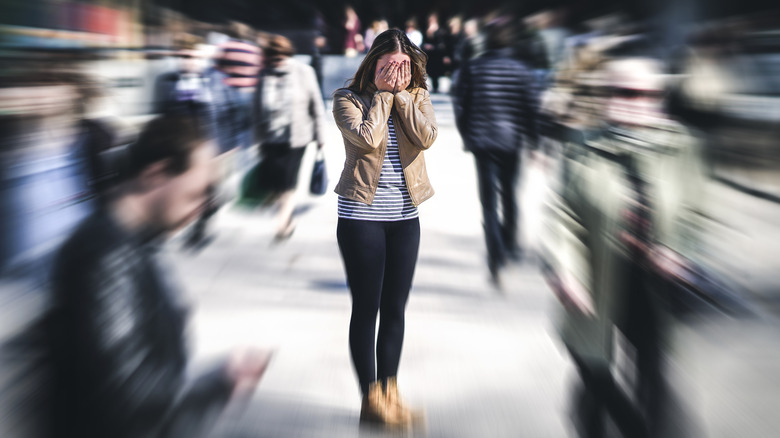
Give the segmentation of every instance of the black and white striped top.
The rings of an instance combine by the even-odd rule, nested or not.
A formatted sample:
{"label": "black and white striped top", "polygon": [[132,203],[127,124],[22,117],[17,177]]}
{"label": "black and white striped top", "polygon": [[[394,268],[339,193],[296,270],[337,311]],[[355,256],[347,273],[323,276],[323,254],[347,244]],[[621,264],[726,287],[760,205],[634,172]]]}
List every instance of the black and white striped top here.
{"label": "black and white striped top", "polygon": [[407,187],[400,159],[399,152],[392,116],[388,120],[389,139],[377,188],[373,203],[369,205],[340,196],[338,198],[338,218],[377,221],[395,221],[418,218],[418,210],[413,204]]}

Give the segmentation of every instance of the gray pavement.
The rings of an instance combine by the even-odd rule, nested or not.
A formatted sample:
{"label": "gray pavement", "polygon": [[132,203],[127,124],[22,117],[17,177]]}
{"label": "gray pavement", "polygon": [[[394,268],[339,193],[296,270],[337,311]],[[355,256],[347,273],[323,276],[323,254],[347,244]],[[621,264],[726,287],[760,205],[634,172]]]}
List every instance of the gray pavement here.
{"label": "gray pavement", "polygon": [[[561,437],[567,435],[566,388],[572,369],[551,331],[548,310],[552,300],[536,268],[529,263],[512,266],[504,277],[504,290],[500,293],[489,287],[473,159],[464,151],[454,125],[448,98],[433,97],[440,128],[438,139],[425,158],[437,195],[420,207],[422,237],[419,261],[408,308],[406,336],[399,377],[402,392],[411,404],[427,410],[427,427],[407,435],[438,437]],[[358,428],[360,397],[348,350],[350,300],[335,237],[337,196],[330,191],[324,197],[310,198],[304,191],[299,194],[302,212],[297,230],[287,243],[272,245],[273,213],[226,208],[217,219],[219,234],[212,244],[196,255],[172,250],[179,274],[196,304],[192,326],[195,356],[203,363],[238,344],[276,348],[275,359],[246,410],[227,414],[214,433],[214,437],[328,437],[383,436],[381,432]],[[327,125],[327,164],[332,186],[339,177],[344,157],[341,137],[332,121]],[[300,187],[306,189],[313,150],[308,151],[302,167]],[[533,229],[533,215],[529,213],[528,229]],[[529,194],[526,204],[536,199]]]}

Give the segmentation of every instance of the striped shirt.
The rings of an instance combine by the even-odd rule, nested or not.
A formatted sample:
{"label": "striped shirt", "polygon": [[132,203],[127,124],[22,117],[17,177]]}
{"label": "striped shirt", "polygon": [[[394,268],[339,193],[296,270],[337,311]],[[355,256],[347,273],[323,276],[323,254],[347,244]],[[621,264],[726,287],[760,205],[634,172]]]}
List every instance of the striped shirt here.
{"label": "striped shirt", "polygon": [[221,58],[219,62],[220,69],[230,76],[224,80],[227,85],[238,88],[250,88],[255,86],[260,69],[261,55],[260,49],[256,46],[250,43],[232,39],[221,45]]}
{"label": "striped shirt", "polygon": [[400,159],[399,152],[392,116],[389,117],[388,124],[389,138],[381,172],[373,203],[369,205],[340,196],[338,198],[338,218],[377,221],[395,221],[418,218],[418,210],[413,204],[407,187]]}

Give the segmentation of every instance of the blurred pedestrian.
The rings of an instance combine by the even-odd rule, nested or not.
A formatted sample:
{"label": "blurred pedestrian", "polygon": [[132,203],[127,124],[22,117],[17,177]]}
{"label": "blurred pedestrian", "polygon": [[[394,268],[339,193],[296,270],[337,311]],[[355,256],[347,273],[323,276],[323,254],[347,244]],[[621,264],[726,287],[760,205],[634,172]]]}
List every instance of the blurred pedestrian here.
{"label": "blurred pedestrian", "polygon": [[447,33],[447,29],[440,27],[438,13],[433,13],[428,16],[428,24],[424,35],[422,48],[428,56],[427,69],[428,67],[428,75],[431,81],[433,93],[438,93],[439,89],[439,80],[445,73],[444,59],[446,55]]}
{"label": "blurred pedestrian", "polygon": [[407,37],[412,43],[418,47],[422,47],[423,41],[423,35],[418,28],[417,20],[413,17],[406,21],[405,26],[405,33]]}
{"label": "blurred pedestrian", "polygon": [[228,30],[231,39],[220,46],[219,69],[230,77],[225,79],[225,84],[235,89],[237,95],[240,100],[239,113],[237,114],[239,126],[239,142],[238,147],[246,149],[254,144],[252,121],[254,117],[252,113],[253,108],[252,99],[254,95],[262,62],[262,53],[256,42],[258,37],[255,31],[245,23],[232,22]]}
{"label": "blurred pedestrian", "polygon": [[364,51],[367,53],[370,49],[376,37],[384,31],[389,29],[389,25],[386,19],[382,19],[373,21],[371,26],[366,31],[364,42]]}
{"label": "blurred pedestrian", "polygon": [[353,7],[347,6],[345,9],[345,17],[344,28],[345,32],[344,49],[344,54],[348,57],[354,57],[363,52],[364,48],[361,24],[359,17]]}
{"label": "blurred pedestrian", "polygon": [[[251,109],[247,107],[247,89],[254,89],[245,85],[236,86],[236,50],[240,50],[235,40],[228,40],[218,50],[212,65],[203,72],[209,95],[208,107],[209,121],[214,139],[218,147],[218,155],[216,159],[217,174],[209,191],[209,200],[198,219],[190,229],[185,241],[186,246],[193,249],[202,248],[210,239],[208,228],[212,218],[229,199],[230,195],[226,189],[226,185],[233,173],[242,167],[240,163],[243,157],[240,150],[249,146],[251,134],[247,135]],[[243,52],[247,61],[257,54]]]}
{"label": "blurred pedestrian", "polygon": [[[349,334],[351,354],[363,397],[360,421],[397,426],[410,426],[416,416],[400,399],[396,381],[404,334],[404,315],[418,254],[420,232],[417,206],[434,194],[426,173],[423,151],[431,147],[438,131],[425,80],[425,54],[399,30],[388,30],[378,36],[348,87],[334,93],[333,114],[347,150],[345,166],[335,191],[339,194],[337,237],[352,298],[352,312]],[[375,329],[378,311],[381,316],[377,338]]]}
{"label": "blurred pedestrian", "polygon": [[[625,43],[610,52],[620,57],[606,62],[601,70],[609,90],[603,110],[605,124],[601,131],[590,135],[588,142],[571,143],[565,167],[566,182],[563,186],[559,214],[559,242],[553,264],[553,287],[565,307],[559,330],[582,379],[583,389],[575,401],[580,434],[585,437],[606,437],[606,416],[610,416],[625,436],[666,436],[659,433],[666,397],[662,348],[668,309],[663,305],[666,282],[678,280],[696,246],[696,225],[701,214],[702,164],[695,142],[685,129],[663,114],[663,65]],[[628,344],[633,351],[632,370],[617,370],[635,375],[628,394],[615,383],[615,355]]]}
{"label": "blurred pedestrian", "polygon": [[213,132],[212,116],[211,95],[208,79],[204,74],[207,66],[207,61],[205,55],[198,47],[198,38],[190,34],[177,35],[176,49],[173,54],[177,62],[176,70],[162,74],[157,80],[155,91],[155,101],[154,112],[158,114],[168,114],[189,115],[196,117]]}
{"label": "blurred pedestrian", "polygon": [[484,36],[480,30],[479,20],[476,18],[472,18],[465,21],[463,25],[463,36],[459,41],[455,51],[455,62],[462,66],[465,63],[481,55],[485,49],[485,40]]}
{"label": "blurred pedestrian", "polygon": [[262,186],[276,193],[279,207],[278,222],[275,239],[279,241],[289,238],[295,228],[294,212],[295,204],[295,191],[302,159],[307,145],[315,140],[320,151],[324,144],[324,105],[314,69],[294,59],[294,46],[290,40],[280,35],[273,35],[264,49],[266,64],[260,76],[255,102],[257,118],[256,131],[260,147],[261,158],[264,162],[265,173],[260,175]]}
{"label": "blurred pedestrian", "polygon": [[462,16],[452,16],[448,21],[448,30],[445,41],[444,59],[445,73],[451,77],[455,70],[459,69],[459,59],[456,59],[457,48],[464,37],[463,22]]}
{"label": "blurred pedestrian", "polygon": [[[533,74],[525,64],[512,56],[513,30],[508,22],[492,24],[486,29],[488,50],[481,56],[465,63],[460,72],[454,95],[454,103],[457,127],[463,139],[465,148],[473,154],[476,163],[485,237],[488,255],[487,259],[491,280],[496,287],[500,286],[499,272],[508,259],[518,260],[522,258],[522,249],[518,242],[518,207],[515,193],[522,149],[535,150],[538,138],[536,123],[537,111]],[[502,215],[499,216],[499,196]]]}
{"label": "blurred pedestrian", "polygon": [[162,116],[152,121],[128,151],[128,179],[122,183],[115,198],[84,221],[59,250],[52,275],[53,295],[46,331],[52,368],[50,417],[46,424],[52,437],[200,437],[207,425],[230,398],[249,396],[267,365],[268,357],[257,352],[238,352],[211,372],[191,381],[186,376],[188,361],[185,345],[185,327],[188,306],[161,263],[158,248],[167,236],[192,220],[207,199],[207,189],[211,181],[214,147],[206,133],[191,116]]}

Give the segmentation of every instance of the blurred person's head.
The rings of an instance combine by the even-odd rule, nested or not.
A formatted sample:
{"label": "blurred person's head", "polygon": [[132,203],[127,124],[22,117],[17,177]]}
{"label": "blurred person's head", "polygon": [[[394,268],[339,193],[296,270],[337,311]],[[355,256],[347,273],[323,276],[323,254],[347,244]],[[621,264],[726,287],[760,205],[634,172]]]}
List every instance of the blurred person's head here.
{"label": "blurred person's head", "polygon": [[369,85],[373,84],[377,72],[392,61],[410,61],[412,77],[408,88],[423,88],[427,89],[425,72],[426,72],[427,55],[420,49],[412,43],[403,31],[396,29],[390,29],[377,36],[369,51],[366,55],[348,88],[361,93],[365,91]]}
{"label": "blurred person's head", "polygon": [[439,23],[439,20],[438,15],[436,12],[432,12],[428,17],[428,26],[431,27],[438,27]]}
{"label": "blurred person's head", "polygon": [[234,39],[242,40],[247,41],[254,41],[257,37],[255,30],[247,24],[235,21],[231,21],[228,26],[227,31],[228,36]]}
{"label": "blurred person's head", "polygon": [[448,22],[449,30],[452,35],[456,35],[460,34],[463,28],[463,21],[461,16],[453,16]]}
{"label": "blurred person's head", "polygon": [[606,116],[608,123],[630,126],[651,126],[663,117],[664,111],[665,76],[663,72],[663,64],[658,60],[647,57],[633,57],[610,60],[605,65],[608,90],[608,98]]}
{"label": "blurred person's head", "polygon": [[479,20],[475,18],[472,18],[464,22],[463,28],[464,34],[469,38],[476,36],[479,32]]}
{"label": "blurred person's head", "polygon": [[284,62],[295,54],[295,48],[292,42],[287,38],[281,35],[270,35],[263,49],[263,54],[264,66],[267,68],[278,68],[284,64]]}
{"label": "blurred person's head", "polygon": [[502,49],[503,48],[509,47],[516,42],[517,36],[516,28],[508,17],[500,17],[493,20],[486,25],[484,31],[486,38],[485,43],[488,50]]}
{"label": "blurred person's head", "polygon": [[417,20],[414,18],[409,18],[405,23],[405,28],[406,32],[410,32],[416,30],[417,30],[418,26],[417,25]]}
{"label": "blurred person's head", "polygon": [[381,19],[373,21],[372,25],[372,29],[378,34],[388,29],[389,29],[389,25],[386,19]]}
{"label": "blurred person's head", "polygon": [[199,43],[201,42],[197,37],[187,34],[178,35],[175,45],[176,50],[174,54],[178,61],[178,67],[180,72],[187,73],[196,73],[201,71],[206,67],[205,59],[205,55],[200,49]]}
{"label": "blurred person's head", "polygon": [[196,218],[206,202],[208,188],[213,181],[212,164],[215,147],[201,125],[192,117],[165,115],[157,118],[148,123],[136,142],[129,147],[127,155],[127,178],[124,184],[124,190],[119,193],[118,200],[133,198],[133,204],[131,221],[133,226],[162,233],[176,230]]}
{"label": "blurred person's head", "polygon": [[351,21],[354,20],[358,18],[358,16],[355,10],[352,6],[348,5],[345,8],[345,14],[347,21]]}

